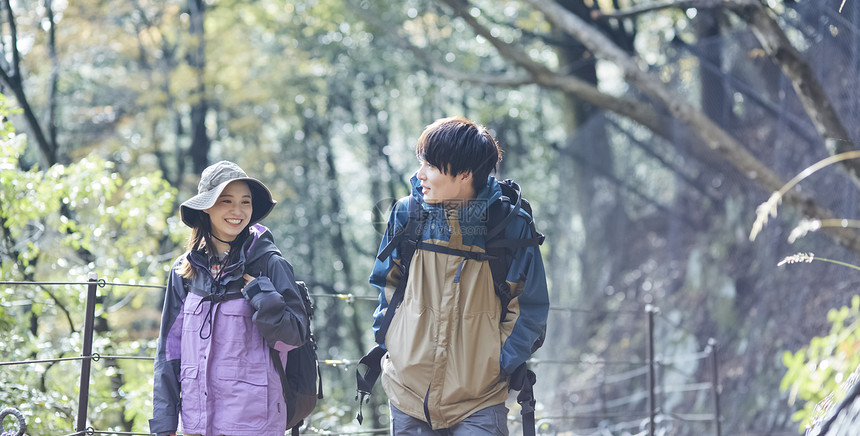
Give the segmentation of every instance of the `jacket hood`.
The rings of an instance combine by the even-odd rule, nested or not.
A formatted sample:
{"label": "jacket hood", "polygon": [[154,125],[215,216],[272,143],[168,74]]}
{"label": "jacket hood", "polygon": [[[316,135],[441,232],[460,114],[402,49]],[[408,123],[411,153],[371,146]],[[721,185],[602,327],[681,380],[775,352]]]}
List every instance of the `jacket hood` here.
{"label": "jacket hood", "polygon": [[[460,216],[482,216],[483,212],[494,202],[502,196],[502,191],[498,182],[493,176],[489,176],[487,182],[482,190],[478,193],[474,199],[460,208],[464,212],[469,212],[465,214],[461,212]],[[412,190],[411,195],[425,210],[441,209],[441,206],[433,205],[426,203],[423,199],[423,195],[421,187],[421,183],[417,178],[417,171],[410,179]]]}
{"label": "jacket hood", "polygon": [[258,223],[249,227],[250,236],[243,245],[242,253],[245,254],[245,262],[248,263],[252,262],[269,252],[280,253],[274,242],[273,236],[269,229],[263,225]]}

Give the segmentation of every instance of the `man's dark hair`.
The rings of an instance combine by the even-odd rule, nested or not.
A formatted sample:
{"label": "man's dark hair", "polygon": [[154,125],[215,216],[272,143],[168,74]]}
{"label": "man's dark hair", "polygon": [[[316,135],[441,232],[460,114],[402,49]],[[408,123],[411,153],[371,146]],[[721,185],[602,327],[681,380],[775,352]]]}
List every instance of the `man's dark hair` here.
{"label": "man's dark hair", "polygon": [[486,128],[463,117],[458,116],[439,119],[427,126],[418,140],[416,151],[418,158],[438,168],[444,174],[454,176],[471,171],[473,179],[473,187],[476,195],[482,191],[486,185],[489,174],[495,171],[502,157],[502,151],[495,140]]}

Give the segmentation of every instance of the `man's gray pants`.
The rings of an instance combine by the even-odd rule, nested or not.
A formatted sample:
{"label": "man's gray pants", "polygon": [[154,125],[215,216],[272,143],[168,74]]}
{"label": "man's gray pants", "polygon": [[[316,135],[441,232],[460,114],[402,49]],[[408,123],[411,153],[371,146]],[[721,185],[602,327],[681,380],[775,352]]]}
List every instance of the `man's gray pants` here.
{"label": "man's gray pants", "polygon": [[507,422],[508,408],[504,403],[482,409],[469,416],[449,429],[434,430],[424,421],[406,414],[390,404],[391,416],[391,427],[390,432],[392,436],[415,436],[420,435],[435,436],[466,436],[477,435],[508,436]]}

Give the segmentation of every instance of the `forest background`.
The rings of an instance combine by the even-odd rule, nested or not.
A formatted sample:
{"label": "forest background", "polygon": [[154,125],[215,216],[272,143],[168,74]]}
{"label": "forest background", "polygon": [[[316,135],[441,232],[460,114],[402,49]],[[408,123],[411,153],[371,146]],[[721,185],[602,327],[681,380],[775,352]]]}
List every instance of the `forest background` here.
{"label": "forest background", "polygon": [[[377,293],[366,283],[391,203],[407,193],[407,180],[417,167],[413,145],[425,125],[442,116],[463,115],[489,127],[506,151],[498,176],[519,181],[547,240],[542,249],[553,302],[546,344],[535,356],[539,424],[542,434],[641,434],[648,417],[648,318],[654,313],[658,435],[716,434],[716,392],[722,435],[799,435],[817,402],[836,389],[858,365],[860,308],[856,301],[860,247],[856,221],[859,160],[853,159],[860,118],[860,3],[850,0],[700,0],[663,2],[631,0],[458,0],[379,2],[356,0],[75,0],[1,0],[0,91],[6,96],[0,158],[0,281],[84,281],[91,271],[108,282],[150,286],[107,286],[99,290],[94,350],[102,355],[153,357],[166,271],[182,250],[187,231],[178,220],[178,203],[194,194],[201,169],[220,159],[233,160],[270,187],[279,203],[265,223],[314,296],[325,393],[305,432],[387,432],[385,396],[378,386],[362,428],[355,423],[354,362],[372,346],[370,323]],[[76,285],[4,285],[0,290],[0,362],[80,356],[84,287]],[[79,360],[0,367],[0,407],[18,407],[28,420],[29,434],[69,434],[76,416]],[[94,363],[88,424],[100,431],[146,432],[151,410],[151,361],[106,358]],[[511,400],[511,427],[517,429],[519,407]],[[832,164],[815,171],[801,171],[828,157]]]}

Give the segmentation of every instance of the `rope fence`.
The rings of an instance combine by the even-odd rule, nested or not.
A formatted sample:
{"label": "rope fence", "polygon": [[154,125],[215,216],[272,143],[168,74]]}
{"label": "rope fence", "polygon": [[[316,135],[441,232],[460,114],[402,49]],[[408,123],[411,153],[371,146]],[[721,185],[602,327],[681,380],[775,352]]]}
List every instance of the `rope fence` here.
{"label": "rope fence", "polygon": [[[619,431],[639,427],[642,435],[654,436],[658,424],[674,420],[691,422],[714,421],[716,435],[720,436],[719,384],[715,340],[711,339],[703,351],[683,355],[657,356],[654,352],[654,319],[657,315],[662,321],[689,334],[683,327],[661,315],[659,309],[647,304],[644,311],[648,316],[648,356],[643,360],[614,361],[594,358],[586,359],[545,359],[531,358],[528,363],[533,366],[544,365],[572,366],[577,365],[633,365],[632,369],[615,373],[602,372],[596,381],[567,387],[571,393],[604,390],[607,386],[624,383],[645,376],[647,388],[622,397],[601,399],[599,403],[577,407],[562,416],[550,416],[536,417],[539,424],[550,426],[554,422],[565,422],[579,419],[628,420],[599,428],[570,434],[592,434],[601,430]],[[96,288],[110,286],[123,286],[162,289],[166,286],[108,282],[91,272],[87,282],[71,281],[66,282],[0,281],[0,285],[17,286],[87,286],[82,351],[81,356],[0,362],[0,366],[31,365],[81,360],[81,369],[77,421],[75,431],[66,436],[106,434],[121,435],[151,435],[144,433],[99,430],[86,426],[88,407],[91,364],[102,359],[154,361],[154,356],[102,355],[92,350],[95,313]],[[658,394],[704,391],[712,391],[715,413],[663,413],[655,401]],[[705,382],[657,385],[656,368],[667,368],[679,371],[674,364],[710,359],[712,364],[712,380]],[[313,298],[331,298],[350,304],[360,301],[377,301],[376,297],[360,296],[350,293],[311,293]],[[386,434],[389,428],[365,430],[347,433],[316,428],[309,425],[303,430],[303,434],[332,435]],[[358,365],[359,359],[319,359],[320,366],[348,369]],[[648,409],[643,411],[609,411],[647,400]],[[20,434],[24,434],[27,425],[19,411],[10,408],[6,416],[17,412]],[[582,312],[584,309],[559,307],[549,309],[556,311]],[[17,300],[3,305],[24,306],[27,301]],[[608,312],[625,313],[643,313],[627,309]]]}

